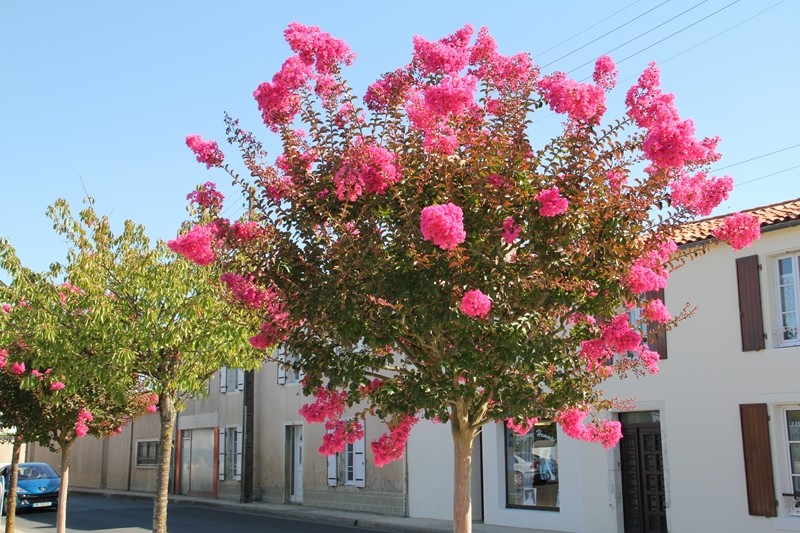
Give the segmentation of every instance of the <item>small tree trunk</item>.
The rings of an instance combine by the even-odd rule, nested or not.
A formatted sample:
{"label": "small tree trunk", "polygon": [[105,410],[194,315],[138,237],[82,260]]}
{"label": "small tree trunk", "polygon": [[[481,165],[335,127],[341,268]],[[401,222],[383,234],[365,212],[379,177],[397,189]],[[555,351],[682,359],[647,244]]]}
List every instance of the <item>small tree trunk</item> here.
{"label": "small tree trunk", "polygon": [[167,392],[161,392],[158,405],[160,412],[161,428],[158,455],[158,465],[156,490],[153,513],[153,533],[167,533],[167,513],[169,482],[169,476],[171,464],[171,457],[173,442],[173,434],[176,415],[174,400]]}
{"label": "small tree trunk", "polygon": [[451,419],[451,430],[454,446],[454,489],[453,512],[453,533],[471,533],[472,529],[471,478],[472,470],[472,456],[473,444],[477,428],[469,424],[466,409],[462,404],[456,404],[453,409],[453,415]]}
{"label": "small tree trunk", "polygon": [[6,507],[6,512],[5,533],[14,533],[15,529],[15,517],[17,494],[18,468],[21,447],[23,440],[23,436],[17,434],[14,438],[12,446],[11,469],[9,479],[9,491],[8,498],[5,503]]}
{"label": "small tree trunk", "polygon": [[69,485],[70,452],[73,441],[66,440],[59,443],[61,448],[61,482],[57,506],[56,527],[57,533],[66,533],[66,522],[67,500]]}

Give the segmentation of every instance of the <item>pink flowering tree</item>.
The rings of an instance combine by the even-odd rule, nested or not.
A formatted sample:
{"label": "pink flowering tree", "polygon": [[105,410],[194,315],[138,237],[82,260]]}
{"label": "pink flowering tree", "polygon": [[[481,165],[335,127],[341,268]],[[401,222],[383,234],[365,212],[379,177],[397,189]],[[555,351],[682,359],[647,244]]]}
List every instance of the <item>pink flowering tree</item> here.
{"label": "pink flowering tree", "polygon": [[[260,320],[249,342],[260,350],[282,344],[305,375],[304,388],[315,400],[301,412],[307,420],[327,424],[322,453],[333,453],[364,432],[360,420],[370,411],[386,421],[389,430],[371,446],[376,465],[401,458],[413,423],[422,418],[450,423],[455,453],[454,530],[465,533],[471,528],[470,467],[472,442],[483,424],[499,421],[524,434],[540,419],[556,420],[567,435],[611,447],[620,439],[620,425],[599,414],[614,405],[602,395],[601,382],[616,374],[657,372],[658,358],[624,310],[636,305],[647,309],[645,316],[669,328],[686,315],[649,296],[666,285],[669,273],[683,256],[672,239],[679,225],[710,212],[733,188],[730,177],[708,177],[708,167],[719,159],[716,138],[697,139],[692,121],[679,116],[672,95],[661,90],[658,67],[650,65],[626,94],[626,114],[608,121],[605,98],[616,83],[616,69],[610,57],[598,59],[592,82],[580,83],[559,72],[543,76],[527,54],[501,55],[488,31],[467,26],[436,42],[415,36],[411,62],[379,78],[359,101],[342,74],[355,57],[343,41],[313,27],[292,23],[284,35],[293,53],[271,79],[255,88],[254,97],[264,123],[282,141],[282,150],[273,161],[255,136],[227,117],[227,141],[242,155],[243,174],[226,161],[216,142],[191,136],[186,142],[202,164],[228,174],[255,202],[247,222],[219,218],[219,204],[207,200],[208,183],[194,197],[200,213],[194,225],[169,245],[199,265],[213,265],[225,272],[223,298]],[[529,137],[532,115],[544,106],[565,117],[561,135],[534,147]],[[743,247],[758,235],[758,223],[743,215],[726,219],[717,237]],[[354,421],[342,421],[346,406],[362,409]],[[614,354],[635,354],[616,363]]]}
{"label": "pink flowering tree", "polygon": [[[186,398],[205,394],[207,380],[222,367],[254,369],[263,358],[263,353],[252,348],[247,340],[249,332],[257,325],[248,315],[217,298],[222,286],[218,273],[209,277],[209,269],[177,258],[162,241],[151,245],[142,227],[127,220],[119,234],[112,231],[109,219],[94,212],[93,199],[87,199],[87,206],[75,216],[66,202],[58,199],[48,212],[56,230],[70,245],[65,264],[56,264],[50,273],[38,274],[23,267],[9,243],[0,241],[0,266],[12,280],[8,287],[0,287],[0,302],[14,302],[3,315],[9,322],[0,335],[6,346],[19,346],[19,356],[9,357],[6,366],[24,376],[23,382],[37,388],[68,414],[57,433],[63,456],[73,439],[88,433],[97,436],[113,434],[131,417],[146,412],[158,413],[161,424],[153,531],[166,531],[167,498],[175,419]],[[206,194],[201,201],[214,203],[214,194]]]}

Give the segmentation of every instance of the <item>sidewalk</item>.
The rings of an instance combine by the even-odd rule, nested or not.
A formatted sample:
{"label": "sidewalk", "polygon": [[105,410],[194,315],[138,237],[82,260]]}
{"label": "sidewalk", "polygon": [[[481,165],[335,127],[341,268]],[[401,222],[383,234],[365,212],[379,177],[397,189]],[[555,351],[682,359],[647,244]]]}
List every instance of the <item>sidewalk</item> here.
{"label": "sidewalk", "polygon": [[[363,512],[305,506],[301,505],[265,503],[261,502],[243,503],[218,499],[176,495],[169,494],[169,502],[201,505],[205,507],[214,507],[287,519],[320,523],[326,523],[402,533],[435,533],[452,531],[451,521],[432,519],[400,517]],[[90,494],[118,498],[153,499],[153,493],[75,487],[70,489],[70,493]],[[550,531],[535,529],[525,529],[484,524],[476,522],[473,526],[473,533],[555,533]]]}

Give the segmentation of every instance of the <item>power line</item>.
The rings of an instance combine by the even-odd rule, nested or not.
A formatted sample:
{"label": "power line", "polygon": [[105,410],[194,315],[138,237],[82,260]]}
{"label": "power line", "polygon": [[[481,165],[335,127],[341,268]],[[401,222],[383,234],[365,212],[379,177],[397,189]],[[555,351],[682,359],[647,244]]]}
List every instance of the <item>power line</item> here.
{"label": "power line", "polygon": [[734,187],[742,185],[751,183],[757,181],[786,172],[796,169],[800,168],[800,164],[795,166],[791,167],[778,171],[758,177],[750,180],[735,184]]}
{"label": "power line", "polygon": [[[545,68],[567,57],[612,33],[647,14],[670,1],[671,0],[664,0],[664,1],[645,12],[615,28],[589,42],[545,65],[541,68]],[[708,0],[704,0],[702,3]]]}
{"label": "power line", "polygon": [[771,152],[763,154],[741,161],[721,167],[711,169],[712,172],[716,172],[721,170],[726,169],[743,164],[759,159],[782,152],[788,150],[800,147],[800,143],[790,146]]}
{"label": "power line", "polygon": [[[585,66],[593,63],[600,57],[611,53],[623,47],[674,20],[695,9],[709,0],[702,0],[702,1],[689,8],[665,21],[655,26],[620,45],[617,46],[595,58],[580,65],[567,72],[571,73]],[[620,63],[623,61],[619,61],[616,63]],[[736,0],[733,3],[740,1]]]}
{"label": "power line", "polygon": [[641,1],[642,0],[635,0],[635,1],[597,22],[566,39],[560,42],[541,52],[534,54],[534,58],[543,55],[552,50],[564,44],[581,35],[587,31],[595,27]]}

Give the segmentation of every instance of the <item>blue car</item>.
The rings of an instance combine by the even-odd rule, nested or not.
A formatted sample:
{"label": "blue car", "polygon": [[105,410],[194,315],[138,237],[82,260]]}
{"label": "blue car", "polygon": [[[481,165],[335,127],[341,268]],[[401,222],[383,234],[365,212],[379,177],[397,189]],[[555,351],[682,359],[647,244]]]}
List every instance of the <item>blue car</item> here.
{"label": "blue car", "polygon": [[[17,490],[17,509],[53,509],[57,507],[61,481],[60,477],[49,464],[39,462],[19,463]],[[0,469],[0,513],[5,514],[6,506],[10,484],[11,464],[1,464]]]}

